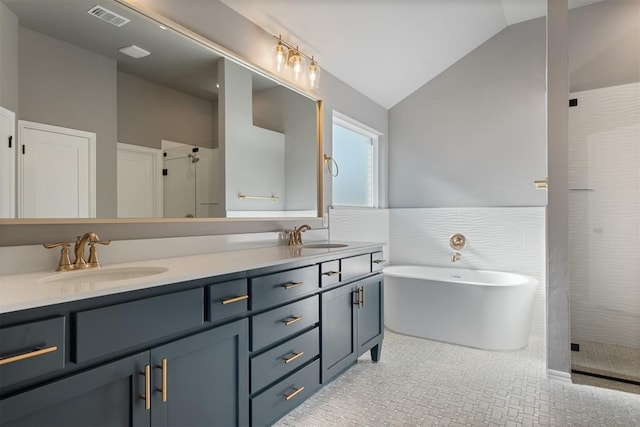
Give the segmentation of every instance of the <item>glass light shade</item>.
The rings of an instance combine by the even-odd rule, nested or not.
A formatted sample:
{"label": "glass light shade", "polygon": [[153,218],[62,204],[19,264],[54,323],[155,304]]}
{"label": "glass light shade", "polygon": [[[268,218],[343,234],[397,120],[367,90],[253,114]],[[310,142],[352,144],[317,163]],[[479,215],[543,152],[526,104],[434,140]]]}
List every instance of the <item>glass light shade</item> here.
{"label": "glass light shade", "polygon": [[315,60],[312,59],[311,63],[308,70],[309,87],[312,89],[316,89],[319,87],[319,83],[321,70],[315,61]]}
{"label": "glass light shade", "polygon": [[294,80],[299,81],[302,77],[304,69],[303,57],[298,50],[291,50],[289,53],[289,57],[288,62],[292,72]]}
{"label": "glass light shade", "polygon": [[275,67],[277,72],[280,72],[286,67],[288,59],[289,49],[280,41],[273,47],[274,55]]}

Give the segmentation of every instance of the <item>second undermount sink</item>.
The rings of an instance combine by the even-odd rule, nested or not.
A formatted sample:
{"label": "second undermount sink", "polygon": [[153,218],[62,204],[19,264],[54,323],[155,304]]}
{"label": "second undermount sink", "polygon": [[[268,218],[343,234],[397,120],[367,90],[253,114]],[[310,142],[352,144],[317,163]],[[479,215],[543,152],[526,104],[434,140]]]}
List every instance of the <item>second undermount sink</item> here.
{"label": "second undermount sink", "polygon": [[125,280],[156,275],[168,271],[168,269],[163,267],[149,266],[143,266],[139,267],[127,267],[113,268],[91,269],[60,273],[40,279],[42,281],[46,283],[65,283],[69,284],[90,283],[116,281]]}
{"label": "second undermount sink", "polygon": [[338,243],[315,243],[311,244],[304,244],[303,246],[304,248],[319,249],[320,249],[343,248],[348,246],[348,244]]}

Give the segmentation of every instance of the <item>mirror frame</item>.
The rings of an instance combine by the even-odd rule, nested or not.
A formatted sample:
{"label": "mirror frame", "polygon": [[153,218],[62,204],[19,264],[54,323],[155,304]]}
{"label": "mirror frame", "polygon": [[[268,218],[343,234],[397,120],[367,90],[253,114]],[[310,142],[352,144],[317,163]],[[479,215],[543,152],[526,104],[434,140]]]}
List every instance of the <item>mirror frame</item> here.
{"label": "mirror frame", "polygon": [[127,0],[115,0],[120,5],[142,15],[158,24],[162,25],[211,50],[316,102],[317,187],[317,217],[234,218],[76,218],[60,219],[50,218],[0,219],[0,247],[27,245],[58,241],[70,241],[75,236],[90,230],[98,233],[111,240],[121,240],[212,235],[277,232],[292,228],[303,223],[310,224],[312,228],[323,228],[324,198],[324,174],[323,101],[311,93],[284,81],[272,72],[257,65],[248,60],[166,17],[156,12]]}

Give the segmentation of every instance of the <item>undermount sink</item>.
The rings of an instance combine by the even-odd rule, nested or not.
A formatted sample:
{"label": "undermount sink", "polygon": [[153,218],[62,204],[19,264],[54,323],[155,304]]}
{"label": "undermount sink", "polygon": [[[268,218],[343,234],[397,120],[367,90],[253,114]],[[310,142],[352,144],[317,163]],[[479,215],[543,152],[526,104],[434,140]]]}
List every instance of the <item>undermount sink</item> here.
{"label": "undermount sink", "polygon": [[304,248],[319,249],[320,249],[343,248],[348,246],[348,244],[336,243],[317,243],[313,244],[307,244],[303,245]]}
{"label": "undermount sink", "polygon": [[140,267],[129,267],[83,270],[60,273],[40,279],[44,283],[65,283],[69,284],[90,283],[114,281],[125,280],[156,275],[168,271],[168,268],[151,266],[144,266]]}

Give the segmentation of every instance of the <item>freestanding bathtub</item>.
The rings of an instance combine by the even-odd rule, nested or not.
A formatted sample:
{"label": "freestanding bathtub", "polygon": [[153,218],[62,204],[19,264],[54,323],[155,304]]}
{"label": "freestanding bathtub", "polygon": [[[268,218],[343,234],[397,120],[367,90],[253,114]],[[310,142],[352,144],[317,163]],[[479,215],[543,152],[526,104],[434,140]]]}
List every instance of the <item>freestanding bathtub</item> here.
{"label": "freestanding bathtub", "polygon": [[513,350],[527,347],[536,290],[539,281],[534,278],[514,273],[424,266],[389,266],[384,269],[385,326],[395,332],[408,335],[488,350]]}

